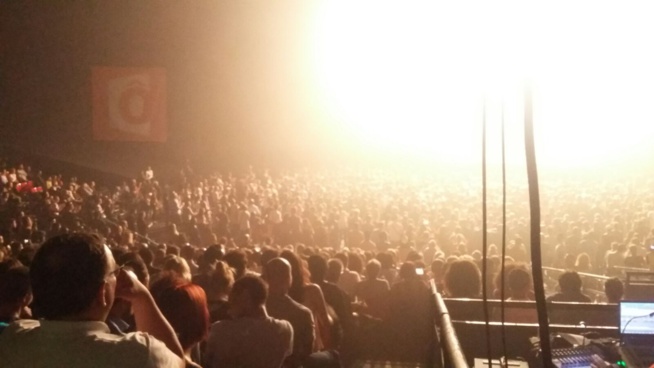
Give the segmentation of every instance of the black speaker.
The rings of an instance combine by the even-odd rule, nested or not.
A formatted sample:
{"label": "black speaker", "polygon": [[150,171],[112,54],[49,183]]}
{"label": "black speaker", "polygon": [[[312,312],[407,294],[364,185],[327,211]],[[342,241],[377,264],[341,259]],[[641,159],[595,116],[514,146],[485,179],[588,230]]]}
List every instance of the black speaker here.
{"label": "black speaker", "polygon": [[624,300],[636,300],[643,301],[654,300],[654,272],[627,272],[626,276]]}

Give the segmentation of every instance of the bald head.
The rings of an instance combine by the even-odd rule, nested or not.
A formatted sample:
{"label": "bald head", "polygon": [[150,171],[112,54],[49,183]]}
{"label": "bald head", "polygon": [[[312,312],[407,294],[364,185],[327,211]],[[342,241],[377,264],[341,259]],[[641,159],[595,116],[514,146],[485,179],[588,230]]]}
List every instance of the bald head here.
{"label": "bald head", "polygon": [[279,293],[286,294],[291,286],[292,279],[290,262],[282,258],[273,258],[264,266],[263,275],[264,278],[269,284],[270,293]]}

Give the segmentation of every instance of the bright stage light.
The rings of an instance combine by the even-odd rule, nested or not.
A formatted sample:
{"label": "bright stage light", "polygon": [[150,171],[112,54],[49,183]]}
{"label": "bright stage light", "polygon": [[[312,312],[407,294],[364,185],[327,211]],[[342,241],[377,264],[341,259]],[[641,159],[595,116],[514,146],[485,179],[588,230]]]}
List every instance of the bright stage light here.
{"label": "bright stage light", "polygon": [[535,99],[535,118],[539,161],[553,166],[589,165],[650,151],[648,142],[654,135],[654,116],[650,107],[654,99],[654,56],[647,46],[654,34],[654,23],[649,21],[650,7],[621,2],[608,5],[588,2],[534,4],[523,2],[444,2],[326,1],[318,12],[313,53],[319,86],[345,136],[351,136],[366,149],[414,155],[452,162],[474,162],[479,160],[482,100],[487,99],[490,149],[498,147],[500,104],[505,104],[509,152],[514,161],[522,162],[523,87],[526,80],[532,83]]}

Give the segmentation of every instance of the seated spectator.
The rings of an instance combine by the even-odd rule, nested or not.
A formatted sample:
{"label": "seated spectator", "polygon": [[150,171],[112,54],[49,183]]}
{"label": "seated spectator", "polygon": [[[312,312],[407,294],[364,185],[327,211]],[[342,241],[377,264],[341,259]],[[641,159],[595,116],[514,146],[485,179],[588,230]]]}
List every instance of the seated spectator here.
{"label": "seated spectator", "polygon": [[348,252],[348,264],[347,269],[356,274],[360,280],[360,276],[363,272],[364,268],[365,259],[363,255],[357,252]]}
{"label": "seated spectator", "polygon": [[235,273],[235,279],[238,280],[246,274],[247,270],[247,258],[246,253],[242,250],[238,249],[234,249],[227,252],[223,258],[223,259],[230,267],[234,269]]}
{"label": "seated spectator", "polygon": [[28,309],[28,305],[31,303],[32,297],[29,278],[29,270],[23,266],[16,266],[0,273],[0,333],[11,323],[21,318],[29,315],[29,313],[25,313]]}
{"label": "seated spectator", "polygon": [[351,305],[349,297],[346,293],[335,284],[325,280],[327,269],[327,261],[322,257],[318,255],[309,256],[308,265],[311,276],[311,281],[320,287],[323,293],[327,305],[334,311],[332,329],[332,337],[335,339],[337,348],[342,341],[343,335],[347,333],[352,326],[352,316]]}
{"label": "seated spectator", "polygon": [[234,320],[219,321],[212,325],[207,345],[206,360],[205,367],[211,368],[228,367],[238,367],[279,368],[287,357],[292,353],[293,341],[293,330],[289,322],[272,318],[268,315],[265,306],[268,292],[266,283],[257,276],[246,275],[236,281],[229,298],[230,302],[230,312]]}
{"label": "seated spectator", "polygon": [[356,298],[361,302],[357,306],[357,311],[375,318],[384,319],[388,318],[389,298],[390,288],[388,282],[384,279],[380,278],[381,265],[379,261],[373,259],[368,262],[366,266],[365,279],[357,284]]}
{"label": "seated spectator", "polygon": [[467,260],[454,260],[449,266],[444,278],[445,289],[447,297],[452,298],[479,298],[481,291],[481,274],[479,269],[473,261]]}
{"label": "seated spectator", "polygon": [[[132,273],[123,271],[117,267],[110,250],[98,236],[74,233],[54,237],[45,242],[36,253],[30,271],[30,278],[34,301],[34,313],[42,320],[21,320],[9,326],[0,336],[0,361],[3,367],[71,367],[103,366],[112,367],[184,367],[184,353],[174,332],[154,302],[148,290]],[[132,303],[136,324],[142,331],[121,336],[111,335],[105,322],[115,297],[127,299]]]}
{"label": "seated spectator", "polygon": [[263,278],[269,283],[269,295],[266,304],[266,309],[271,317],[287,321],[291,324],[294,332],[293,351],[292,355],[287,358],[285,366],[290,367],[299,367],[306,363],[313,351],[315,335],[315,330],[313,317],[311,311],[304,306],[296,302],[288,295],[292,282],[291,266],[289,262],[282,258],[276,258],[271,260],[264,266],[263,273]]}
{"label": "seated spectator", "polygon": [[624,295],[624,286],[621,280],[617,278],[612,278],[605,281],[604,286],[604,290],[606,298],[606,303],[619,303],[622,299]]}
{"label": "seated spectator", "polygon": [[163,245],[154,250],[153,255],[154,253],[153,267],[160,270],[162,268],[166,258],[166,247],[167,246]]}
{"label": "seated spectator", "polygon": [[295,254],[291,250],[286,250],[281,253],[280,257],[288,261],[291,266],[292,272],[292,283],[289,292],[289,296],[294,300],[310,309],[314,317],[315,327],[315,332],[314,351],[330,350],[335,348],[331,332],[331,327],[332,321],[328,313],[326,303],[321,288],[315,284],[309,282],[308,273],[303,264]]}
{"label": "seated spectator", "polygon": [[336,254],[335,258],[340,259],[342,263],[344,268],[340,278],[336,283],[339,287],[349,295],[352,300],[356,291],[356,287],[358,283],[361,279],[360,274],[352,269],[352,265],[356,269],[361,262],[361,260],[358,255],[354,253],[347,254],[342,252]]}
{"label": "seated spectator", "polygon": [[[515,267],[507,274],[509,296],[506,300],[511,301],[533,301],[533,284],[530,273],[525,269],[521,267]],[[538,323],[537,311],[534,304],[533,308],[505,308],[505,321],[513,323]]]}
{"label": "seated spectator", "polygon": [[[508,259],[505,263],[504,271],[500,268],[495,275],[493,282],[494,286],[492,297],[495,299],[502,299],[502,294],[505,300],[509,298],[511,294],[510,293],[509,279],[508,275],[512,272],[511,271],[517,268],[522,268],[526,269],[526,266],[513,262],[509,262]],[[504,284],[501,283],[504,282]]]}
{"label": "seated spectator", "polygon": [[396,276],[397,278],[397,268],[396,270],[392,254],[388,252],[381,252],[383,253],[378,253],[377,258],[381,265],[381,269],[380,276],[388,281],[389,285],[392,285],[395,281]]}
{"label": "seated spectator", "polygon": [[582,281],[579,275],[576,271],[567,271],[559,276],[558,283],[560,291],[557,293],[548,297],[546,301],[551,302],[555,301],[559,302],[577,302],[590,303],[591,299],[586,295],[582,293]]}
{"label": "seated spectator", "polygon": [[262,269],[263,271],[263,269],[268,262],[273,259],[279,257],[279,251],[269,246],[265,246],[261,251],[260,261]]}
{"label": "seated spectator", "polygon": [[424,357],[429,348],[429,343],[433,328],[433,319],[431,307],[431,295],[429,289],[417,274],[415,265],[411,262],[406,262],[401,266],[398,276],[400,280],[392,286],[389,294],[390,310],[389,323],[393,337],[394,335],[393,349],[397,359],[410,361]]}
{"label": "seated spectator", "polygon": [[172,273],[176,275],[181,278],[191,281],[192,278],[191,271],[185,259],[179,256],[173,255],[168,255],[165,261],[162,269],[162,273]]}
{"label": "seated spectator", "polygon": [[215,268],[208,281],[206,296],[207,296],[210,315],[210,320],[212,323],[217,321],[231,318],[228,313],[229,305],[228,298],[234,283],[234,274],[231,268],[223,261],[216,261]]}
{"label": "seated spectator", "polygon": [[220,245],[210,245],[203,253],[198,262],[198,270],[196,274],[193,274],[192,281],[195,284],[203,288],[208,295],[208,289],[209,280],[216,266],[216,262],[223,258],[224,252]]}
{"label": "seated spectator", "polygon": [[199,343],[205,340],[208,334],[209,324],[209,315],[205,293],[200,287],[174,275],[168,275],[152,285],[151,292],[163,315],[170,323],[177,335],[185,355],[188,367],[201,367],[197,364],[201,361],[199,350]]}
{"label": "seated spectator", "polygon": [[341,260],[336,258],[333,258],[328,261],[328,267],[327,272],[325,277],[328,282],[338,285],[340,279],[343,274],[343,264]]}
{"label": "seated spectator", "polygon": [[192,275],[196,274],[197,273],[199,268],[195,260],[195,253],[196,249],[192,246],[189,244],[185,244],[180,251],[181,257],[185,259],[190,269]]}

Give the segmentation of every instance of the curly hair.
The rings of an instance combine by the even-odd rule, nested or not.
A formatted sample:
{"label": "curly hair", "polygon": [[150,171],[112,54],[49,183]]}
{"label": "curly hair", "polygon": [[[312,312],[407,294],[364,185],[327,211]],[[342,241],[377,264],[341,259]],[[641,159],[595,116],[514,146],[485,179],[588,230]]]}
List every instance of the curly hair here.
{"label": "curly hair", "polygon": [[457,260],[450,264],[444,278],[444,282],[447,293],[449,297],[460,298],[478,298],[481,291],[481,274],[479,269],[473,261],[467,260]]}

